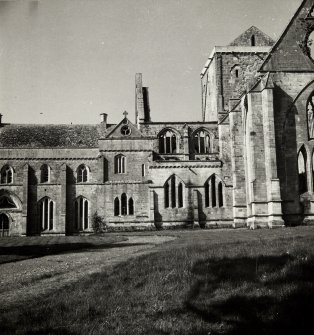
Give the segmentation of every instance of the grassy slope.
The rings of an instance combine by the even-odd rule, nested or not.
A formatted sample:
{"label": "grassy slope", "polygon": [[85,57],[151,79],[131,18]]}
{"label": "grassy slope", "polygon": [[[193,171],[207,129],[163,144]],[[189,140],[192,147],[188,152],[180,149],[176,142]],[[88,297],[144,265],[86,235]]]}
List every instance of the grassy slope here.
{"label": "grassy slope", "polygon": [[34,303],[12,311],[3,312],[0,316],[0,333],[59,334],[255,334],[309,334],[307,327],[313,330],[314,302],[314,226],[290,229],[249,231],[245,230],[229,231],[165,232],[181,236],[177,240],[161,246],[152,254],[138,258],[116,267],[109,273],[95,274],[85,280]]}

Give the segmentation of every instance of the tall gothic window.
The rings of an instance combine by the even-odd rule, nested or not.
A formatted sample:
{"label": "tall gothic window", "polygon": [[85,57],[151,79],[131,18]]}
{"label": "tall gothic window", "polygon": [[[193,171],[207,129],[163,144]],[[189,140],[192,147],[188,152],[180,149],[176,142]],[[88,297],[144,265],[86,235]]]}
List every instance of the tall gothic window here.
{"label": "tall gothic window", "polygon": [[181,208],[183,207],[183,186],[181,181],[178,186],[178,207]]}
{"label": "tall gothic window", "polygon": [[165,208],[180,208],[184,207],[184,183],[179,180],[175,175],[174,175],[168,179],[164,185],[164,202]]}
{"label": "tall gothic window", "polygon": [[85,165],[83,164],[79,166],[77,170],[77,182],[79,183],[88,182],[89,172],[88,167]]}
{"label": "tall gothic window", "polygon": [[1,184],[12,184],[13,182],[13,168],[11,166],[7,165],[5,165],[1,170]]}
{"label": "tall gothic window", "polygon": [[174,132],[170,130],[168,130],[164,132],[159,136],[159,152],[162,153],[166,154],[169,153],[177,153],[177,140],[176,136]]}
{"label": "tall gothic window", "polygon": [[204,186],[205,194],[205,207],[223,207],[224,205],[224,189],[223,184],[216,175],[212,175],[206,182]]}
{"label": "tall gothic window", "polygon": [[121,214],[122,216],[126,216],[127,214],[127,196],[124,192],[121,196]]}
{"label": "tall gothic window", "polygon": [[78,230],[83,230],[88,229],[89,225],[89,203],[87,199],[81,196],[75,200],[75,228]]}
{"label": "tall gothic window", "polygon": [[309,137],[310,139],[314,138],[314,100],[314,93],[313,91],[309,98],[307,104],[307,113],[308,129]]}
{"label": "tall gothic window", "polygon": [[128,197],[126,193],[123,193],[120,198],[118,197],[117,196],[114,200],[114,215],[116,216],[120,216],[134,215],[134,201],[132,197],[131,196],[128,200]]}
{"label": "tall gothic window", "polygon": [[118,174],[122,174],[126,172],[126,157],[124,155],[120,154],[116,156],[115,157],[115,163],[114,161],[115,167],[115,173]]}
{"label": "tall gothic window", "polygon": [[210,152],[210,138],[209,134],[202,130],[202,131],[197,132],[194,136],[194,147],[195,153],[199,153],[201,154]]}
{"label": "tall gothic window", "polygon": [[120,214],[120,201],[118,197],[116,197],[114,201],[114,214],[115,216],[119,216]]}
{"label": "tall gothic window", "polygon": [[42,231],[53,230],[54,220],[54,203],[50,198],[46,197],[42,199],[41,199],[38,204],[39,216],[39,222],[41,226]]}
{"label": "tall gothic window", "polygon": [[306,168],[307,164],[307,157],[305,147],[304,149],[304,145],[299,152],[298,157],[298,169],[299,189],[299,194],[302,194],[308,191],[307,184],[307,172]]}
{"label": "tall gothic window", "polygon": [[129,211],[129,215],[134,215],[134,202],[132,198],[130,198],[128,204]]}
{"label": "tall gothic window", "polygon": [[46,183],[50,181],[50,167],[46,164],[45,164],[41,166],[41,183]]}

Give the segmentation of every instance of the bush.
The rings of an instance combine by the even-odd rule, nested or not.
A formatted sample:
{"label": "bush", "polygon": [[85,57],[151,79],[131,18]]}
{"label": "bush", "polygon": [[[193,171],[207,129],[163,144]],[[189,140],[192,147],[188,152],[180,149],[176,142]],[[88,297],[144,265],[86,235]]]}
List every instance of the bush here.
{"label": "bush", "polygon": [[106,227],[106,225],[103,221],[102,217],[98,215],[97,211],[93,214],[92,219],[92,227],[95,234],[98,234],[103,232]]}

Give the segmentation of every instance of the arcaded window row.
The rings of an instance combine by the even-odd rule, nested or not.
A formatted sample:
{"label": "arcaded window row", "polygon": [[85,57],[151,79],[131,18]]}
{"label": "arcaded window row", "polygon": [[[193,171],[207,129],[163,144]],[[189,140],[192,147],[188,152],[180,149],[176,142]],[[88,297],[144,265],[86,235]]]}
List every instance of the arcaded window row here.
{"label": "arcaded window row", "polygon": [[[168,179],[164,185],[164,204],[165,208],[181,208],[185,207],[184,201],[185,197],[185,184],[177,176],[173,175]],[[206,182],[204,186],[205,203],[205,207],[210,208],[219,208],[224,206],[224,188],[223,183],[214,173]]]}

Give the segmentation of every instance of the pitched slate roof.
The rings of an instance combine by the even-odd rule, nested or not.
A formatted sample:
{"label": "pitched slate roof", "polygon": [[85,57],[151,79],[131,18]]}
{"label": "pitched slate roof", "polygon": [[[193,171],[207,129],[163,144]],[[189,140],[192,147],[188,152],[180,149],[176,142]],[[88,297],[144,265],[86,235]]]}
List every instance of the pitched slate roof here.
{"label": "pitched slate roof", "polygon": [[3,124],[0,128],[0,147],[13,148],[72,148],[93,148],[98,147],[98,143],[99,133],[96,125],[46,125],[24,124]]}

